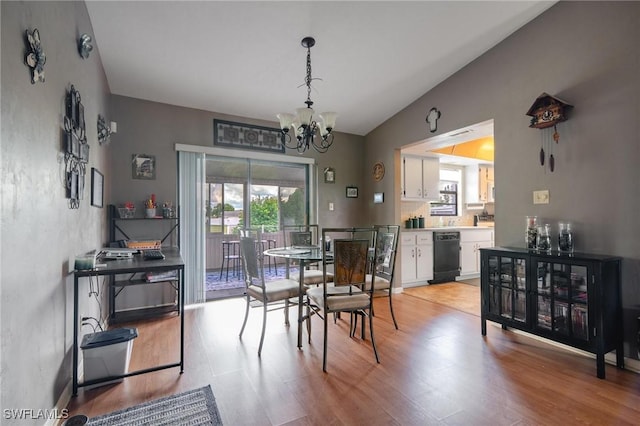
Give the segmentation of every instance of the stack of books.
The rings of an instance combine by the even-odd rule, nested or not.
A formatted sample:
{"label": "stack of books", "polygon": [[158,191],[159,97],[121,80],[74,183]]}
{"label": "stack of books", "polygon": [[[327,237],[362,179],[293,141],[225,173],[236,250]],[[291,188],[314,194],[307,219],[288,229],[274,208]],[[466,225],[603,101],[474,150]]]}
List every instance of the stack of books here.
{"label": "stack of books", "polygon": [[178,271],[173,271],[157,272],[147,272],[145,275],[145,280],[148,282],[157,282],[177,280]]}

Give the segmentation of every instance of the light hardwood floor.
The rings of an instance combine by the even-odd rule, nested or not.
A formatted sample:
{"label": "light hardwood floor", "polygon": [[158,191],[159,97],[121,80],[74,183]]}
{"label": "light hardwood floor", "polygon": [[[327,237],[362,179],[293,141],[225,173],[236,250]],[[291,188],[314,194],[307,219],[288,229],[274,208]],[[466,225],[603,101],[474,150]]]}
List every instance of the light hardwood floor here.
{"label": "light hardwood floor", "polygon": [[[185,373],[172,369],[127,378],[122,383],[79,392],[69,405],[70,413],[94,416],[179,392],[210,384],[225,425],[517,425],[640,424],[640,375],[607,364],[605,381],[596,377],[595,360],[501,328],[490,326],[486,337],[481,336],[479,317],[404,294],[394,295],[394,304],[400,329],[395,331],[389,315],[387,299],[376,299],[374,330],[381,363],[376,365],[369,341],[348,338],[348,320],[329,324],[328,373],[322,373],[322,322],[314,317],[311,345],[307,343],[305,330],[302,351],[296,348],[296,322],[286,328],[281,310],[269,313],[262,357],[256,356],[260,333],[261,309],[251,309],[248,327],[241,341],[238,336],[244,312],[244,299],[221,300],[186,310]],[[136,323],[141,335],[134,343],[131,369],[146,367],[153,363],[174,361],[178,356],[177,341],[178,319],[174,318]],[[295,320],[296,310],[291,310],[291,319]]]}

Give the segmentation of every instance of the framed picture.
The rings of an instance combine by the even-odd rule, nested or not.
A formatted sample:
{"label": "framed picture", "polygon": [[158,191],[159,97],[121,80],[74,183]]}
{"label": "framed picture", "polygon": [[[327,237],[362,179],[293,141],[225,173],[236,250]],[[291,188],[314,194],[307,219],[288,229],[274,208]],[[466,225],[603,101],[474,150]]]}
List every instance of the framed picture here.
{"label": "framed picture", "polygon": [[91,171],[91,179],[92,184],[91,189],[91,205],[101,208],[103,207],[103,199],[104,179],[103,174],[99,172],[96,168],[92,168]]}
{"label": "framed picture", "polygon": [[373,202],[377,204],[378,203],[383,203],[384,201],[384,193],[382,192],[378,193],[374,193],[374,195]]}
{"label": "framed picture", "polygon": [[327,183],[335,183],[335,169],[329,167],[324,169],[324,182]]}
{"label": "framed picture", "polygon": [[356,187],[348,186],[350,187],[346,187],[346,197],[349,198],[357,198],[358,196],[358,188]]}
{"label": "framed picture", "polygon": [[156,161],[155,156],[143,154],[132,154],[132,178],[137,179],[156,180]]}

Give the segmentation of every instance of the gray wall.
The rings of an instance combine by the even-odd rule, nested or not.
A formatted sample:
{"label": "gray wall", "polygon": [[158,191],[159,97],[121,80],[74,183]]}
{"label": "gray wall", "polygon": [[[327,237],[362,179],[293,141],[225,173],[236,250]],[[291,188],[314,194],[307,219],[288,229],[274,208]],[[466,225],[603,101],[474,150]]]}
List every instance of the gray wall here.
{"label": "gray wall", "polygon": [[[640,2],[560,2],[537,18],[367,135],[367,166],[379,160],[392,163],[394,151],[407,144],[430,137],[424,118],[433,106],[442,112],[436,135],[489,119],[495,119],[496,245],[523,245],[525,216],[534,214],[557,230],[557,222],[567,220],[574,224],[577,250],[623,256],[622,286],[626,355],[636,357],[636,319],[640,314],[640,250],[639,191],[640,129],[637,121],[640,116]],[[524,114],[543,91],[574,104],[569,121],[559,124],[560,141],[553,149],[557,169],[552,173],[539,166],[538,154],[541,146],[541,130],[528,128],[530,118]],[[367,185],[367,193],[376,190],[394,191],[394,198],[398,199],[399,181],[387,182]],[[547,205],[532,205],[532,190],[549,189],[551,202]],[[399,213],[387,205],[379,221],[400,221]]]}
{"label": "gray wall", "polygon": [[[0,328],[1,338],[1,409],[52,409],[71,379],[72,311],[72,278],[69,274],[74,256],[100,247],[106,239],[106,210],[90,206],[91,166],[108,173],[107,147],[98,146],[96,125],[98,112],[109,117],[108,101],[109,91],[97,48],[86,61],[77,52],[77,38],[84,32],[93,34],[84,2],[3,2],[1,6],[2,39],[1,60],[1,122],[2,196]],[[90,153],[84,196],[79,209],[71,210],[65,197],[64,164],[61,160],[62,128],[66,92],[72,83],[80,93],[85,110],[86,127]],[[25,30],[39,29],[46,57],[45,83],[30,84],[30,70],[25,64]],[[95,299],[88,299],[88,282],[81,281],[81,315],[98,316],[98,305]],[[19,425],[42,424],[43,420],[20,420]],[[105,187],[106,199],[111,195],[108,180]],[[3,416],[2,424],[14,423]],[[82,332],[91,332],[91,327],[83,327]]]}
{"label": "gray wall", "polygon": [[[119,96],[112,96],[113,119],[118,122],[118,134],[112,137],[111,159],[114,169],[110,176],[113,186],[113,195],[110,202],[116,204],[131,200],[140,208],[144,199],[154,192],[159,201],[176,201],[177,187],[177,176],[175,143],[213,147],[213,122],[214,118],[244,123],[279,128],[278,123],[203,111]],[[337,132],[332,146],[326,154],[319,154],[312,150],[302,155],[313,157],[317,162],[319,173],[319,224],[330,223],[334,226],[352,226],[367,223],[367,218],[361,214],[365,198],[349,199],[345,198],[345,189],[347,185],[363,186],[363,166],[361,161],[364,137]],[[133,180],[130,162],[133,154],[156,155],[157,169],[156,180]],[[322,173],[325,167],[336,168],[336,184],[325,184]],[[334,202],[335,210],[330,213],[328,206],[329,201]],[[288,155],[299,156],[296,150],[287,150]]]}

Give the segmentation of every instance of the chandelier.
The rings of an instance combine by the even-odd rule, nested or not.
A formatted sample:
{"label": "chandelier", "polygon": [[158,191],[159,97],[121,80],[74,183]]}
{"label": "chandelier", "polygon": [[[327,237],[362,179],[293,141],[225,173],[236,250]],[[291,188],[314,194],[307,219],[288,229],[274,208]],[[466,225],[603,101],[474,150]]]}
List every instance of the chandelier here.
{"label": "chandelier", "polygon": [[[334,137],[332,133],[337,115],[335,112],[325,112],[318,115],[319,119],[315,120],[313,116],[314,112],[312,108],[313,102],[310,98],[312,77],[311,72],[311,57],[310,50],[315,44],[315,39],[311,37],[304,37],[301,42],[302,46],[307,49],[306,70],[305,84],[307,87],[307,100],[305,101],[306,107],[296,109],[296,114],[284,113],[276,114],[279,120],[282,133],[282,142],[287,148],[296,149],[300,153],[305,152],[310,146],[320,153],[325,153],[332,144]],[[293,127],[295,141],[288,132]]]}

